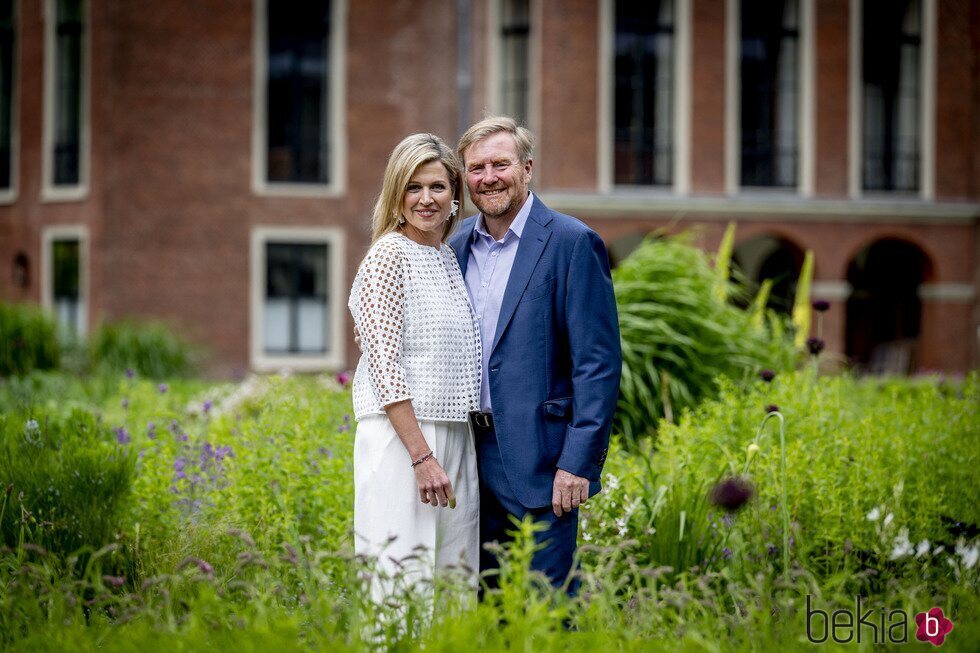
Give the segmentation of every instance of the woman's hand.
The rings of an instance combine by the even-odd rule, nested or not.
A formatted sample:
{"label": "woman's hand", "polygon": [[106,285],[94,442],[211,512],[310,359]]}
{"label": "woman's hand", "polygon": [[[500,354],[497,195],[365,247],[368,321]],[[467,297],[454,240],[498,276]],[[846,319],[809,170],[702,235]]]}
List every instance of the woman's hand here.
{"label": "woman's hand", "polygon": [[436,506],[455,508],[456,500],[450,480],[437,460],[433,457],[415,466],[414,468],[421,501]]}

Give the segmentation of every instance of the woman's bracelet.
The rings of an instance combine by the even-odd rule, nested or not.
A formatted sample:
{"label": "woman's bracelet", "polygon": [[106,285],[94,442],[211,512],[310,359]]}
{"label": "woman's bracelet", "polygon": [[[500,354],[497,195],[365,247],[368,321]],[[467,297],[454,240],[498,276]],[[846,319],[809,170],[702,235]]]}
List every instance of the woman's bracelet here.
{"label": "woman's bracelet", "polygon": [[430,451],[419,458],[412,463],[412,469],[424,462],[430,459],[430,458],[435,459],[434,452],[430,450]]}

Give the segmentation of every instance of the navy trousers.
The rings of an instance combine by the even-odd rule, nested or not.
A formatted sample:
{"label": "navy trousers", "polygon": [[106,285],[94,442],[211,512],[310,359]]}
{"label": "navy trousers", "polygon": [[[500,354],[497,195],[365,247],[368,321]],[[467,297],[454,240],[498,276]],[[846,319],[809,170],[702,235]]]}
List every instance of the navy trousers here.
{"label": "navy trousers", "polygon": [[[480,572],[497,569],[498,562],[495,554],[485,549],[484,544],[492,542],[505,543],[513,538],[507,533],[516,529],[511,516],[521,520],[529,514],[537,522],[544,523],[548,527],[536,533],[536,541],[542,548],[536,552],[532,560],[532,569],[544,573],[555,587],[561,586],[566,580],[572,568],[576,546],[578,522],[578,510],[574,509],[560,517],[556,517],[550,505],[543,508],[527,508],[516,499],[505,474],[496,437],[492,431],[479,435],[476,441],[481,494],[480,517],[480,539],[481,543]],[[496,586],[497,578],[494,574],[486,577],[487,585],[492,588]],[[573,582],[569,588],[570,593],[577,592],[578,582]]]}

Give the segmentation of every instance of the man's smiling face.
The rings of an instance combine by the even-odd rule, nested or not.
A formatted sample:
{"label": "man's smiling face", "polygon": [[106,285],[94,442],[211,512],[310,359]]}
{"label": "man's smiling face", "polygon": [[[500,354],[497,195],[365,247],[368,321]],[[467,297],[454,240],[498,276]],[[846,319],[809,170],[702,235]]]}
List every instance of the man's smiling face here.
{"label": "man's smiling face", "polygon": [[499,132],[472,144],[464,153],[464,167],[466,171],[466,182],[471,199],[487,220],[499,220],[507,224],[516,216],[528,196],[528,187],[531,177],[532,161],[521,163],[516,142],[512,135],[506,132]]}

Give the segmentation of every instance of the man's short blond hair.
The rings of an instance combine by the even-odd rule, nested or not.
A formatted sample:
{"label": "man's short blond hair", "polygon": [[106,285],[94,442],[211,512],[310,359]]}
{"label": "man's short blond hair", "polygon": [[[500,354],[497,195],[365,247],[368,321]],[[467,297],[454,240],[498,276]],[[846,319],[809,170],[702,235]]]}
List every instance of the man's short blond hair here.
{"label": "man's short blond hair", "polygon": [[534,137],[530,131],[524,127],[517,124],[515,120],[507,116],[491,116],[480,121],[470,127],[461,137],[457,146],[457,155],[465,168],[465,152],[475,143],[498,133],[505,132],[511,134],[516,142],[517,150],[521,163],[526,163],[533,158]]}

